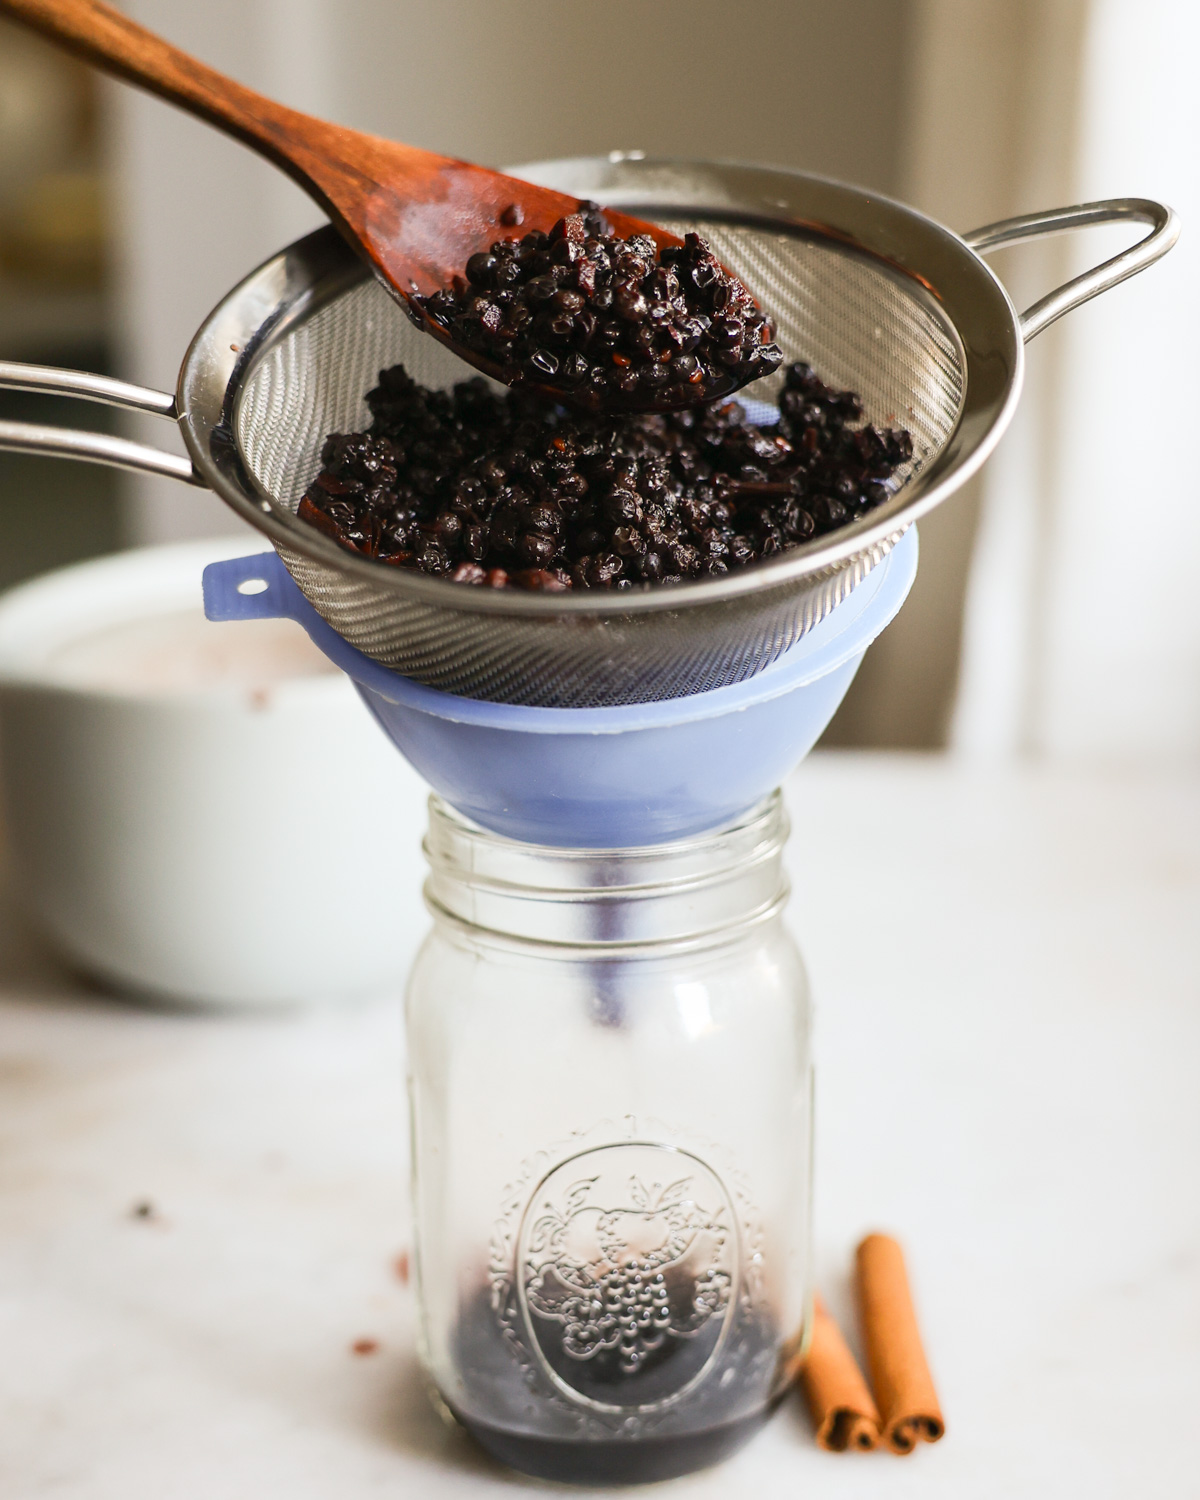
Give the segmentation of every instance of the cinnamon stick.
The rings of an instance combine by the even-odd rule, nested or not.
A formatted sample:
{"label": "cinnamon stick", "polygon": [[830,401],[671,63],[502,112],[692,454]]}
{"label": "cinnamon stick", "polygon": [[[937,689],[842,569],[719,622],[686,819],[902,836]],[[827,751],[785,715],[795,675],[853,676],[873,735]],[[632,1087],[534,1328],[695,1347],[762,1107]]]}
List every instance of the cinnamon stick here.
{"label": "cinnamon stick", "polygon": [[818,1297],[814,1305],[813,1330],[808,1354],[800,1372],[800,1378],[816,1430],[817,1445],[828,1451],[842,1452],[847,1450],[870,1451],[878,1445],[881,1425],[879,1413],[861,1372],[835,1321]]}
{"label": "cinnamon stick", "polygon": [[936,1442],[944,1434],[945,1426],[920,1337],[901,1247],[892,1237],[877,1233],[867,1236],[858,1247],[856,1255],[860,1314],[870,1379],[882,1416],[883,1442],[895,1452],[903,1455],[914,1450],[918,1441]]}

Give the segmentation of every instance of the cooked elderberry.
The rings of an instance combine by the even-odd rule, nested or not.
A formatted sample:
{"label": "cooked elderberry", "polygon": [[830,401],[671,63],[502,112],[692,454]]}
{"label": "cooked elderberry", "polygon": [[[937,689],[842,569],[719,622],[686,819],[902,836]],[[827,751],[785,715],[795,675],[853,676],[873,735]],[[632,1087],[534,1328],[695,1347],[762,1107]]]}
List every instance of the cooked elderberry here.
{"label": "cooked elderberry", "polygon": [[784,360],[764,316],[744,286],[724,270],[700,235],[688,233],[682,246],[658,247],[650,237],[617,238],[595,204],[585,203],[549,231],[499,241],[471,257],[451,287],[419,300],[428,315],[459,345],[486,359],[511,382],[553,387],[578,408],[610,411],[689,406],[726,394],[776,369]]}
{"label": "cooked elderberry", "polygon": [[733,400],[670,413],[619,416],[569,413],[528,391],[497,392],[478,377],[441,392],[420,387],[400,365],[384,371],[367,400],[373,419],[368,431],[327,437],[318,474],[300,503],[299,515],[347,548],[392,566],[414,569],[464,584],[543,591],[626,588],[715,576],[790,549],[863,515],[889,499],[898,469],[913,455],[910,434],[862,424],[859,397],[827,387],[806,364],[789,366],[777,424],[754,426]]}

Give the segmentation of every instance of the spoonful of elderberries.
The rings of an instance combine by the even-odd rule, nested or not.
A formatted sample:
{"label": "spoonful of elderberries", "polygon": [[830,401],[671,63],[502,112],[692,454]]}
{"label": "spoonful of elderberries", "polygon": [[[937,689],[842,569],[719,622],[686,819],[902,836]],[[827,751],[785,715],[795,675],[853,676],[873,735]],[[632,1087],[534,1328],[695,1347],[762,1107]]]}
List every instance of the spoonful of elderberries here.
{"label": "spoonful of elderberries", "polygon": [[451,288],[419,300],[427,316],[489,371],[507,382],[551,390],[579,408],[609,412],[677,409],[722,397],[777,369],[784,354],[770,339],[770,326],[745,287],[725,270],[700,235],[688,233],[682,243],[657,244],[649,233],[621,239],[595,203],[580,203],[578,211],[558,220],[548,234],[533,230],[522,238],[501,240],[467,260],[465,277],[456,277]]}
{"label": "spoonful of elderberries", "polygon": [[[83,58],[174,103],[252,147],[284,170],[317,201],[352,246],[429,332],[482,372],[588,408],[642,411],[690,405],[728,393],[775,368],[782,358],[753,299],[694,235],[685,240],[615,211],[604,219],[572,197],[477,166],[330,124],[275,103],[191,58],[100,0],[0,0],[0,12],[22,21]],[[518,226],[526,228],[520,241],[497,233]]]}

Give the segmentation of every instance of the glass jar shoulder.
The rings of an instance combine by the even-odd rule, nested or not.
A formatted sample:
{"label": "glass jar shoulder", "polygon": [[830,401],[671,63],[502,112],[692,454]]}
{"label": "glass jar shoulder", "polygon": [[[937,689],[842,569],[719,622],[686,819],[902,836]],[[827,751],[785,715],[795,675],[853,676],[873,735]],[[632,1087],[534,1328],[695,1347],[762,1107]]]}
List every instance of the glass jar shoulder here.
{"label": "glass jar shoulder", "polygon": [[[689,1043],[734,1024],[783,1026],[808,1035],[809,987],[800,949],[778,913],[722,939],[703,942],[612,948],[525,943],[439,920],[428,935],[411,970],[407,997],[408,1025],[420,1029],[504,1023],[522,1025],[537,1017],[541,1025],[569,1028],[628,1023],[650,1024]],[[607,1014],[605,997],[620,992],[619,1013]]]}

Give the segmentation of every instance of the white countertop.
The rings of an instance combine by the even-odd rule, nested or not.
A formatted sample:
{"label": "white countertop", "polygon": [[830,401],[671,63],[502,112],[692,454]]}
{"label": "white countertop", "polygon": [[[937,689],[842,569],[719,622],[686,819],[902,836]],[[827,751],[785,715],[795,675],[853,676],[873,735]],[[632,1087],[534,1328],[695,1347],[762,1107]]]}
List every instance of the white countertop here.
{"label": "white countertop", "polygon": [[[726,1466],[660,1488],[680,1500],[731,1495],[1018,1497],[1179,1497],[1200,1494],[1194,1442],[1200,1387],[1200,776],[963,769],[937,759],[825,756],[810,761],[791,783],[793,921],[809,961],[819,1008],[817,1241],[826,1299],[844,1316],[851,1251],[861,1232],[886,1227],[904,1240],[949,1435],[909,1459],[818,1453],[801,1403],[790,1398],[763,1434]],[[402,1043],[397,996],[347,1011],[278,1016],[155,1012],[87,991],[37,945],[5,896],[0,912],[0,1492],[6,1500],[369,1500],[552,1493],[494,1467],[431,1412],[414,1369],[412,1296],[392,1267],[407,1241]],[[371,1356],[349,1352],[358,1337],[379,1341]]]}

